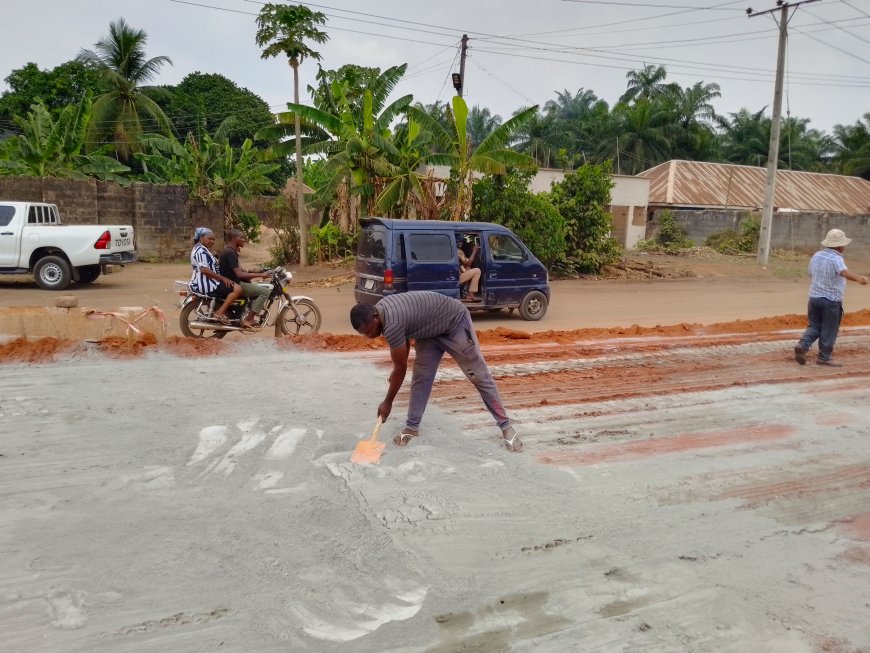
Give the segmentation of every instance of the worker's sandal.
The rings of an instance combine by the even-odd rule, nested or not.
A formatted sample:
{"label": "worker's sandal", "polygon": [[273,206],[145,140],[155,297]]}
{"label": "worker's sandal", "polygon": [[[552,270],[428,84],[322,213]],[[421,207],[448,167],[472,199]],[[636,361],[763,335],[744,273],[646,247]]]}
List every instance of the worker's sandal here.
{"label": "worker's sandal", "polygon": [[409,429],[402,429],[404,430],[393,438],[393,442],[397,447],[402,447],[406,446],[413,437],[417,437],[419,434],[419,432],[410,431]]}
{"label": "worker's sandal", "polygon": [[513,427],[509,427],[503,431],[503,436],[505,445],[508,450],[512,452],[520,452],[523,448],[523,444],[516,430]]}

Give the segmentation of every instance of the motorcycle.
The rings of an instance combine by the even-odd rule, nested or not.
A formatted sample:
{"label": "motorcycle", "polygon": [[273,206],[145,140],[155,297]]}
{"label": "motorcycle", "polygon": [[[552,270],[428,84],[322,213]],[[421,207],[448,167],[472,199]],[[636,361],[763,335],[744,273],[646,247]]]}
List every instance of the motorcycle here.
{"label": "motorcycle", "polygon": [[188,338],[223,338],[230,332],[256,333],[274,325],[275,337],[288,336],[303,336],[317,333],[323,320],[320,311],[312,299],[306,296],[291,296],[288,289],[292,280],[292,273],[279,266],[271,270],[262,270],[270,273],[270,281],[258,284],[271,288],[268,299],[256,317],[256,324],[249,327],[243,327],[242,322],[250,315],[253,298],[241,298],[233,303],[227,313],[229,324],[224,324],[213,317],[224,300],[192,292],[187,281],[176,281],[175,286],[181,296],[180,330]]}

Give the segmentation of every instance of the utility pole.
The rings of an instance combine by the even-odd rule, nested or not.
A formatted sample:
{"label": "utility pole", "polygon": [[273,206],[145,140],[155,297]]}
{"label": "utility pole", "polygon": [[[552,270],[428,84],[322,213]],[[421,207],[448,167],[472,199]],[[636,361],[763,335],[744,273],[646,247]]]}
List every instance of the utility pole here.
{"label": "utility pole", "polygon": [[452,79],[453,85],[459,97],[463,97],[465,74],[465,65],[468,47],[468,35],[464,33],[461,39],[460,60],[460,73],[452,73]]}
{"label": "utility pole", "polygon": [[781,110],[787,28],[790,18],[788,9],[793,9],[792,16],[800,5],[821,0],[803,0],[792,3],[776,0],[777,8],[754,13],[750,7],[746,11],[749,18],[779,12],[779,37],[771,129],[769,144],[767,173],[757,256],[758,265],[766,266],[768,262],[772,227],[772,220],[779,146]]}

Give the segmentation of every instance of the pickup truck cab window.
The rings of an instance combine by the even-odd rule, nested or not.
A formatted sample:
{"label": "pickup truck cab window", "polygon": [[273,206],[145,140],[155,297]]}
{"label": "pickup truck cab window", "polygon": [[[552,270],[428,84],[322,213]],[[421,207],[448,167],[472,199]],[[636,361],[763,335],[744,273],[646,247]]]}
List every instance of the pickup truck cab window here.
{"label": "pickup truck cab window", "polygon": [[53,210],[53,206],[49,205],[32,205],[30,208],[28,218],[28,224],[58,224],[57,217]]}
{"label": "pickup truck cab window", "polygon": [[11,206],[0,206],[0,227],[4,227],[9,225],[11,221],[15,214],[15,208]]}

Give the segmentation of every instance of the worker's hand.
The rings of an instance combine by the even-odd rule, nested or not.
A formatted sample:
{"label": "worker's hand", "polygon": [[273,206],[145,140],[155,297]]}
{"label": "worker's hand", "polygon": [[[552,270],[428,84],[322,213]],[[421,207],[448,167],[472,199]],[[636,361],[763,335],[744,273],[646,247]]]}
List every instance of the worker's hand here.
{"label": "worker's hand", "polygon": [[386,401],[386,400],[380,404],[378,408],[378,415],[384,423],[389,416],[391,412],[392,408],[392,402]]}
{"label": "worker's hand", "polygon": [[868,278],[865,276],[861,276],[860,275],[859,280],[860,285],[867,285],[868,283]]}

